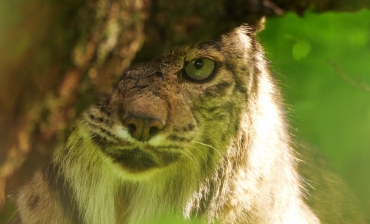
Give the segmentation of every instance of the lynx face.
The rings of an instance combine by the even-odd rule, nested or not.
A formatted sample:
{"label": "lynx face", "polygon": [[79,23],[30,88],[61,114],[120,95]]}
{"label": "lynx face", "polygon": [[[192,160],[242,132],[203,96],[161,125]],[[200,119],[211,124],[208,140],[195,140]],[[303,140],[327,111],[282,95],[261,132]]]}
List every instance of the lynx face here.
{"label": "lynx face", "polygon": [[248,95],[251,90],[252,74],[256,68],[253,64],[251,52],[255,52],[255,45],[248,36],[248,30],[241,29],[222,37],[217,41],[201,43],[192,48],[182,48],[174,50],[149,63],[139,65],[126,72],[114,88],[110,96],[91,108],[85,117],[86,127],[93,141],[105,155],[115,164],[120,166],[122,170],[128,173],[142,173],[163,168],[171,168],[175,164],[190,165],[202,172],[206,173],[213,169],[217,163],[224,155],[232,137],[236,134],[239,127],[241,110],[245,109]]}

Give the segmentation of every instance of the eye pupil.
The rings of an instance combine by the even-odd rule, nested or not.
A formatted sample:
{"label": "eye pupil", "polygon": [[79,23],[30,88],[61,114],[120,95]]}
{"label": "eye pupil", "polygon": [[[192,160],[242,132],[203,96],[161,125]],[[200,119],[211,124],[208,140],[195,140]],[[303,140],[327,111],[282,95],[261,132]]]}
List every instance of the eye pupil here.
{"label": "eye pupil", "polygon": [[213,60],[205,58],[199,58],[193,60],[186,64],[184,71],[188,78],[195,81],[201,81],[205,80],[212,75],[215,68],[215,63]]}
{"label": "eye pupil", "polygon": [[202,59],[198,59],[193,62],[195,67],[195,68],[200,69],[203,67],[203,60]]}

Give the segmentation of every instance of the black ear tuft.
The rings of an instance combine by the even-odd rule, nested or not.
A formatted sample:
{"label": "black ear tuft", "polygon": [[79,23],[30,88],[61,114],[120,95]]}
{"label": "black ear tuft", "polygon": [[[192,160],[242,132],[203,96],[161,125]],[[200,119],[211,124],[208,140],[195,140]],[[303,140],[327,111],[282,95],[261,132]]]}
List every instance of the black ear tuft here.
{"label": "black ear tuft", "polygon": [[263,17],[259,19],[254,22],[248,24],[250,28],[251,33],[254,33],[255,34],[259,32],[264,29],[265,25],[265,21],[266,21],[265,17]]}

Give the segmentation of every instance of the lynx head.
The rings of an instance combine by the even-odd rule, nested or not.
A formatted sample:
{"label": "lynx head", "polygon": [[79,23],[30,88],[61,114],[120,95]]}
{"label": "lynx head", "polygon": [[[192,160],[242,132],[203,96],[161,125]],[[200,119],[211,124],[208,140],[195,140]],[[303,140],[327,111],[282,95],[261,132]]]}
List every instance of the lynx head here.
{"label": "lynx head", "polygon": [[179,48],[166,53],[151,62],[134,66],[123,75],[112,91],[111,95],[92,107],[85,116],[83,128],[88,132],[87,136],[107,158],[127,176],[134,177],[160,170],[184,169],[190,167],[205,175],[215,168],[226,155],[233,138],[240,128],[242,117],[254,88],[254,76],[261,67],[260,63],[264,63],[261,53],[261,49],[255,37],[258,27],[242,26],[214,41],[202,42],[192,47]]}

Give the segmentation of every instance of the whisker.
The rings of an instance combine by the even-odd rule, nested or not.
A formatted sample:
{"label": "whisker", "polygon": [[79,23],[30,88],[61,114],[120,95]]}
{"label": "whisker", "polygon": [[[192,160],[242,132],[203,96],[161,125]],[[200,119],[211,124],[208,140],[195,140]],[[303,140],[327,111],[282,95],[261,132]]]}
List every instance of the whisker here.
{"label": "whisker", "polygon": [[[200,152],[201,155],[202,153],[202,151],[198,148],[196,146],[192,146],[190,147],[194,148]],[[206,162],[206,158],[202,156],[203,161]]]}
{"label": "whisker", "polygon": [[91,140],[94,138],[94,134],[102,138],[98,143],[101,143],[103,140],[104,139],[109,142],[114,143],[116,143],[124,141],[124,139],[122,139],[119,137],[118,137],[108,129],[107,129],[103,127],[99,127],[102,129],[97,128],[96,129],[94,125],[90,125],[90,122],[89,124],[89,128],[88,129],[91,134],[90,133],[90,138],[87,140]]}
{"label": "whisker", "polygon": [[222,152],[218,150],[214,147],[208,144],[197,141],[193,141],[198,144],[203,145],[212,149],[217,153],[218,153],[219,156],[223,156],[223,153]]}
{"label": "whisker", "polygon": [[189,151],[185,149],[185,150],[182,151],[182,154],[188,158],[189,158],[190,161],[196,166],[198,165],[196,161],[196,159]]}

